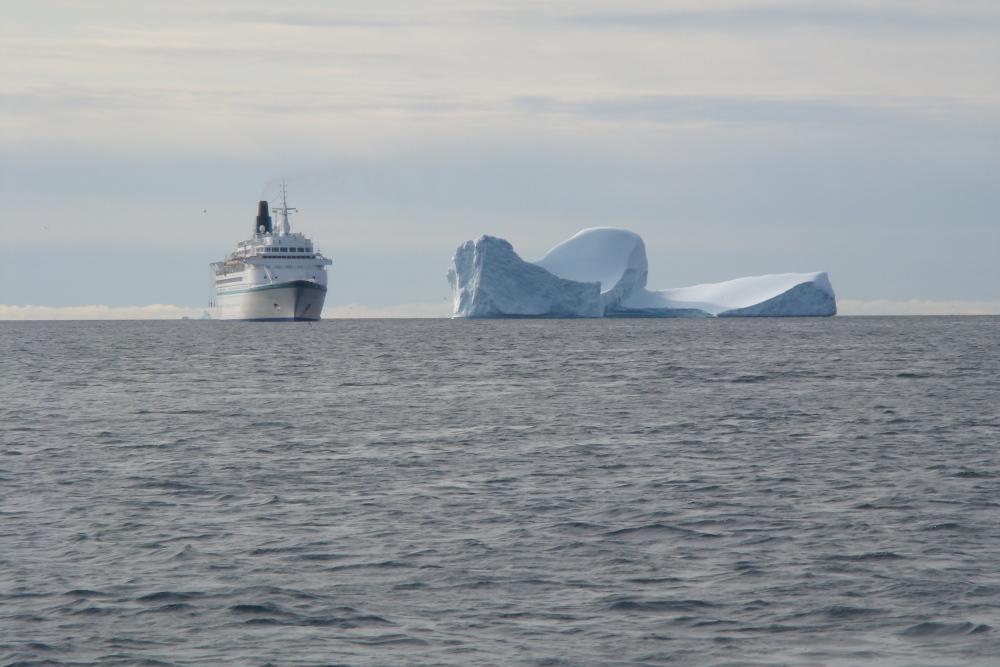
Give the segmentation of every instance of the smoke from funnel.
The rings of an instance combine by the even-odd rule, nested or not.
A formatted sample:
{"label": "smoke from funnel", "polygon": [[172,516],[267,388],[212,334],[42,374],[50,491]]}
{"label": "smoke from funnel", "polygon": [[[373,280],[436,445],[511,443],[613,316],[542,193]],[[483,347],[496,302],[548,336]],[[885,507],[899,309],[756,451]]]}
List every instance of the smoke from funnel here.
{"label": "smoke from funnel", "polygon": [[264,185],[259,195],[259,199],[276,199],[280,193],[279,189],[281,182],[286,182],[290,188],[294,188],[297,198],[307,192],[323,192],[338,183],[342,176],[343,164],[331,160],[330,162],[317,164],[299,170],[282,172],[277,176],[269,179]]}

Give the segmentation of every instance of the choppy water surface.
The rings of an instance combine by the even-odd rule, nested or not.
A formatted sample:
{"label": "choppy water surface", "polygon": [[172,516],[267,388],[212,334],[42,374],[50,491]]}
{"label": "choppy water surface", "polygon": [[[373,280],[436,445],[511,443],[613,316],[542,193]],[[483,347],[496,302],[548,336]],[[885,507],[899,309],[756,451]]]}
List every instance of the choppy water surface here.
{"label": "choppy water surface", "polygon": [[330,321],[313,325],[206,322],[0,323],[0,660],[7,664],[472,665],[990,665],[1000,657],[1000,318],[840,318],[816,320]]}

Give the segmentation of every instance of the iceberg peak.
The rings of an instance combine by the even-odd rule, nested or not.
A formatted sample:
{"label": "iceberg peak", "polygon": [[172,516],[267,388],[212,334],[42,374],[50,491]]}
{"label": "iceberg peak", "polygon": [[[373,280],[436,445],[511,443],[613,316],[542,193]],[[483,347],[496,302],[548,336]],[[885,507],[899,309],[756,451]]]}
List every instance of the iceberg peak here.
{"label": "iceberg peak", "polygon": [[645,289],[648,273],[648,265],[644,241],[638,234],[627,230],[601,227],[586,229],[552,248],[537,264],[557,276],[570,280],[600,283],[602,304],[606,310],[614,308],[636,291]]}
{"label": "iceberg peak", "polygon": [[457,249],[448,277],[454,292],[454,317],[474,318],[483,317],[601,317],[603,312],[599,283],[574,281],[558,277],[541,267],[524,261],[515,253],[511,244],[503,239],[484,235],[472,241],[467,241]]}

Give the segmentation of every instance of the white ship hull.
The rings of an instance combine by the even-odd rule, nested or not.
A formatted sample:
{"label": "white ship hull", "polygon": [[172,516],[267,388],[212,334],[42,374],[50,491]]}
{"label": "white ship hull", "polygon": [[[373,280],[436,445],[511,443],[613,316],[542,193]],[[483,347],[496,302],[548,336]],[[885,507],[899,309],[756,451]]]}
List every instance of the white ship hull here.
{"label": "white ship hull", "polygon": [[325,286],[306,281],[293,281],[286,283],[268,284],[233,292],[217,294],[219,319],[229,320],[274,321],[316,321],[320,319],[327,290]]}
{"label": "white ship hull", "polygon": [[279,223],[273,226],[267,201],[260,201],[252,238],[238,243],[236,252],[230,253],[223,261],[211,263],[215,273],[217,319],[255,321],[315,321],[320,319],[327,291],[327,266],[333,263],[321,254],[310,239],[301,234],[290,232],[288,215],[296,210],[287,207],[283,183],[281,208],[272,209],[279,214]]}

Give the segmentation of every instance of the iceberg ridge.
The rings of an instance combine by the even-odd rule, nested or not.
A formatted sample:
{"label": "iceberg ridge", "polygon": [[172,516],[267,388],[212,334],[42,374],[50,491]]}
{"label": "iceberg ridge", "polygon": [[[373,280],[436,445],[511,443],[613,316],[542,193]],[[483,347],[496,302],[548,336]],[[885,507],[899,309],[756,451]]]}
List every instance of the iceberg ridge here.
{"label": "iceberg ridge", "polygon": [[619,305],[618,313],[607,313],[611,316],[681,316],[672,311],[693,309],[703,312],[705,316],[738,317],[829,316],[836,315],[835,296],[827,272],[813,273],[793,273],[743,278],[719,283],[655,291],[641,290]]}

